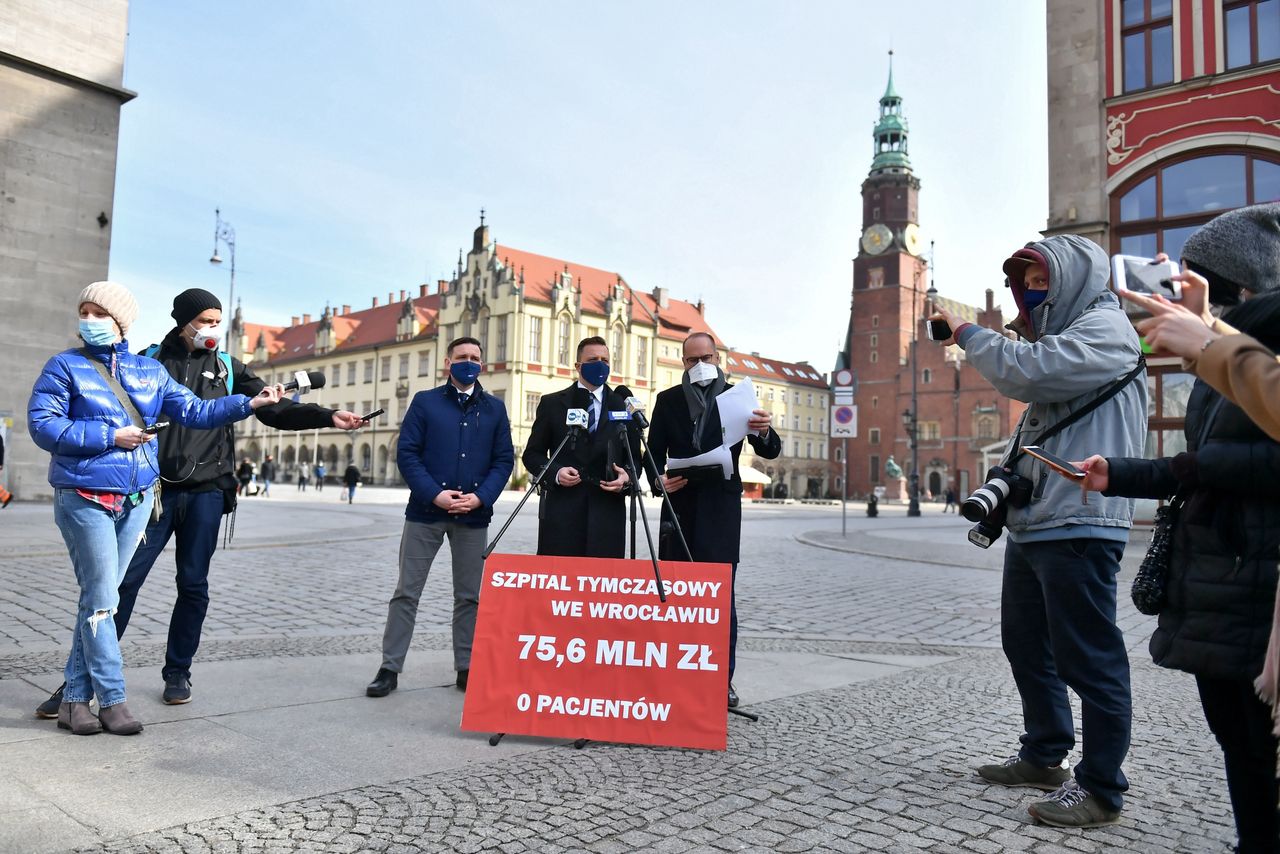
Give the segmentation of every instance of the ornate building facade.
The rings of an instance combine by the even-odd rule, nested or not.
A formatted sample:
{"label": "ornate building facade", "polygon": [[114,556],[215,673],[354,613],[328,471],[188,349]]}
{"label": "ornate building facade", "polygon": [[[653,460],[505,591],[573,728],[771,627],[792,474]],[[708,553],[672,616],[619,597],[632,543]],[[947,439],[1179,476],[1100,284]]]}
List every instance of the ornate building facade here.
{"label": "ornate building facade", "polygon": [[[735,374],[730,353],[706,319],[706,305],[677,300],[662,286],[643,291],[630,287],[623,275],[496,244],[482,218],[467,254],[460,253],[453,279],[387,295],[385,303],[375,296],[368,308],[353,311],[349,304],[326,306],[317,319],[303,313],[284,328],[246,322],[237,309],[229,345],[232,354],[251,364],[263,379],[285,381],[298,371],[318,371],[326,376],[325,388],[309,392],[306,401],[365,413],[381,408],[385,413],[357,433],[325,430],[296,433],[274,431],[251,419],[236,426],[240,453],[257,462],[268,452],[291,473],[321,457],[333,474],[354,460],[368,482],[393,485],[402,482],[395,462],[400,425],[412,395],[445,382],[443,348],[453,339],[469,335],[482,341],[486,365],[480,382],[507,405],[518,455],[528,438],[540,397],[572,384],[577,341],[597,334],[609,342],[612,370],[609,385],[626,385],[651,407],[657,392],[678,383],[682,374],[681,345],[689,333],[706,332],[715,338],[726,373]],[[762,394],[776,394],[779,417],[800,403],[784,407],[781,382],[762,386]],[[802,381],[825,389],[825,381],[815,373]]]}
{"label": "ornate building facade", "polygon": [[[944,348],[926,339],[924,322],[936,297],[918,223],[919,182],[908,157],[908,125],[891,71],[873,133],[874,146],[871,170],[862,185],[863,223],[853,270],[850,318],[845,349],[837,356],[837,369],[849,369],[855,377],[858,430],[857,438],[830,441],[828,470],[833,493],[840,494],[847,476],[849,496],[864,496],[881,487],[887,500],[907,500],[911,461],[913,393],[921,498],[940,497],[949,485],[965,494],[983,481],[992,450],[1003,447],[1025,406],[1001,396],[966,361],[959,347]],[[982,308],[946,301],[949,309],[975,323],[1003,332],[1004,319],[989,290]],[[890,475],[900,467],[902,476]]]}
{"label": "ornate building facade", "polygon": [[[1162,251],[1177,260],[1184,241],[1195,229],[1222,212],[1245,205],[1280,200],[1280,3],[1252,0],[1048,0],[1049,167],[1049,215],[1045,235],[1072,231],[1093,238],[1109,252],[1150,256]],[[1176,359],[1148,358],[1152,410],[1148,453],[1162,457],[1183,450],[1182,419],[1193,378],[1181,372]]]}

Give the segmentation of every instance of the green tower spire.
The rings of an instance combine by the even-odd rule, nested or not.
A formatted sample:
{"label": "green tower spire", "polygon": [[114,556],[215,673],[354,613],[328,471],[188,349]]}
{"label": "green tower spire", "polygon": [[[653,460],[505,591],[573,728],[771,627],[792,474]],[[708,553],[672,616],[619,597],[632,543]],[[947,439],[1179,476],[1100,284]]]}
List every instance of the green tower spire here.
{"label": "green tower spire", "polygon": [[871,174],[890,172],[911,172],[911,167],[908,155],[908,125],[901,108],[902,99],[896,91],[893,80],[892,59],[893,51],[889,50],[889,76],[885,92],[880,101],[880,116],[873,130],[874,152]]}

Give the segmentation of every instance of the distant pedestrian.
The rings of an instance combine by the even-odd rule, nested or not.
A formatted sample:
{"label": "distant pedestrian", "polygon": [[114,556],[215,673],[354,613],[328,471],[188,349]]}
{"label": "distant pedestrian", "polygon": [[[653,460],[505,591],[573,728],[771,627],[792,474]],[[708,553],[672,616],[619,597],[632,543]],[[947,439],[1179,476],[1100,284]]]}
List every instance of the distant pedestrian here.
{"label": "distant pedestrian", "polygon": [[343,476],[343,481],[347,491],[347,500],[349,504],[353,503],[353,499],[357,487],[361,482],[361,476],[360,471],[352,462],[346,469]]}
{"label": "distant pedestrian", "polygon": [[[11,501],[13,496],[0,484],[0,508],[7,507]],[[3,436],[0,434],[0,472],[3,472],[4,454],[4,449]]]}
{"label": "distant pedestrian", "polygon": [[309,474],[307,466],[304,465],[299,468],[297,476],[298,491],[306,491],[308,483]]}
{"label": "distant pedestrian", "polygon": [[314,473],[316,481],[316,491],[322,491],[323,489],[326,473],[326,465],[322,462],[317,462],[314,468]]}
{"label": "distant pedestrian", "polygon": [[945,491],[945,502],[943,511],[945,514],[949,510],[955,510],[957,497],[954,488],[948,487]]}
{"label": "distant pedestrian", "polygon": [[249,495],[248,489],[250,484],[254,477],[255,471],[254,466],[246,456],[236,471],[236,477],[239,484],[237,491],[237,495]]}
{"label": "distant pedestrian", "polygon": [[267,454],[259,470],[258,476],[262,484],[262,493],[263,497],[269,497],[269,492],[272,481],[276,480],[277,466],[271,454]]}

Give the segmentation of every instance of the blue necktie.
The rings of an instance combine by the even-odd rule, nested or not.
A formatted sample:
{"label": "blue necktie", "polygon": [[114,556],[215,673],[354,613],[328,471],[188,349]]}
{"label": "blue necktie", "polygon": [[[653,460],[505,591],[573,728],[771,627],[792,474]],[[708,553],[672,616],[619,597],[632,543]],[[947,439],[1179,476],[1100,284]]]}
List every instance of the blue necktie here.
{"label": "blue necktie", "polygon": [[589,404],[588,417],[589,415],[588,425],[588,431],[592,433],[596,432],[597,422],[597,418],[596,409],[598,402],[593,395]]}

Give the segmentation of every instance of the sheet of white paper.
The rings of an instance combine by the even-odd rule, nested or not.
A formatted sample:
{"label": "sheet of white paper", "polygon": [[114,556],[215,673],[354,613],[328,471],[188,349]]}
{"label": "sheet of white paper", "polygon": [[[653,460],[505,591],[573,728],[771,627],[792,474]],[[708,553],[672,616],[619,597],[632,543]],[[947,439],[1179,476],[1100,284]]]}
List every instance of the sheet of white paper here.
{"label": "sheet of white paper", "polygon": [[715,397],[722,428],[723,445],[731,447],[744,439],[750,432],[747,421],[752,417],[752,411],[761,407],[750,378],[744,378],[730,389]]}
{"label": "sheet of white paper", "polygon": [[733,466],[732,456],[728,447],[722,446],[691,458],[669,458],[667,462],[667,474],[675,477],[680,474],[679,469],[701,466],[720,465],[724,473],[724,479],[732,478]]}

